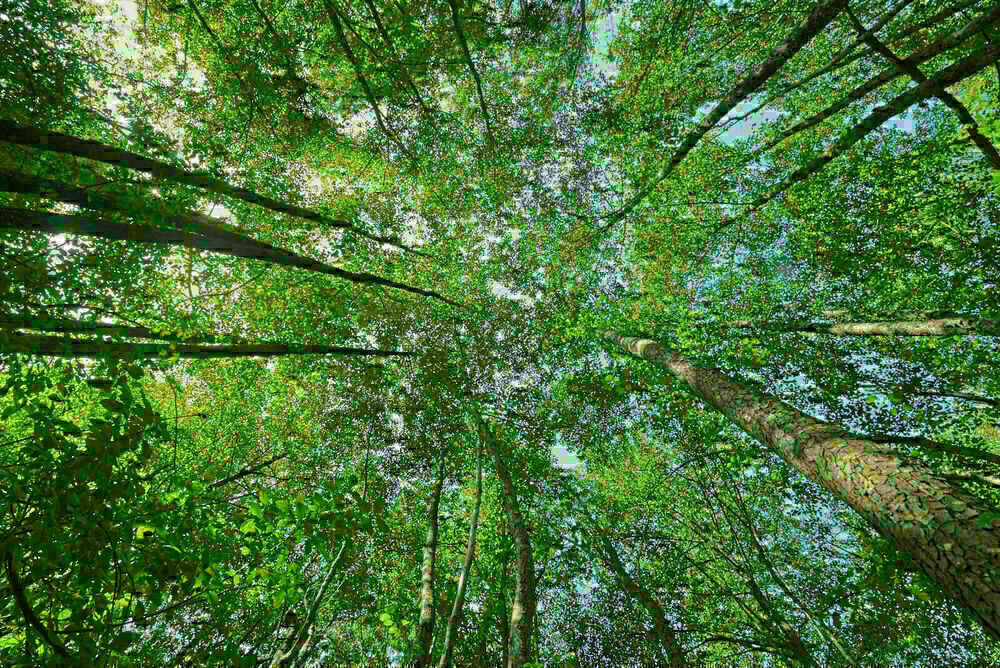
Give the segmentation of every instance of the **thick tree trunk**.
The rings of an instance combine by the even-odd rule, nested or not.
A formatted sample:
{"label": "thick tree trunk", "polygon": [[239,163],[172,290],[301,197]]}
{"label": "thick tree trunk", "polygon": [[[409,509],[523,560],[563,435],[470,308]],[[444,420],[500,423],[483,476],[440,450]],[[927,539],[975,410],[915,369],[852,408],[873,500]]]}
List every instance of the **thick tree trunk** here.
{"label": "thick tree trunk", "polygon": [[842,336],[929,336],[1000,335],[1000,319],[979,317],[971,315],[954,314],[949,317],[915,320],[864,322],[824,323],[801,321],[738,320],[719,322],[722,328],[752,329],[768,331],[787,332],[821,333]]}
{"label": "thick tree trunk", "polygon": [[668,625],[662,605],[647,589],[633,579],[623,565],[613,544],[607,536],[601,536],[602,551],[607,565],[623,584],[625,591],[639,601],[653,617],[655,631],[672,667],[684,665],[684,651],[672,629]]}
{"label": "thick tree trunk", "polygon": [[482,442],[480,442],[477,451],[477,481],[475,502],[470,522],[470,532],[463,566],[457,587],[456,596],[448,623],[444,643],[444,650],[438,668],[450,668],[455,644],[458,634],[458,628],[461,618],[465,592],[468,578],[475,555],[476,534],[481,503],[482,489]]}
{"label": "thick tree trunk", "polygon": [[992,636],[1000,637],[1000,514],[924,466],[906,461],[878,443],[851,435],[837,425],[822,422],[744,382],[735,381],[717,369],[697,368],[693,363],[652,340],[620,336],[615,331],[605,331],[602,337],[625,351],[661,366],[682,383],[813,481],[849,505],[898,548],[910,554],[929,577],[977,619]]}
{"label": "thick tree trunk", "polygon": [[435,563],[438,540],[438,513],[444,477],[445,453],[442,453],[437,480],[432,489],[432,494],[428,508],[428,531],[423,553],[421,597],[421,609],[418,628],[418,637],[420,641],[420,656],[417,663],[418,668],[429,668],[432,664],[431,654],[434,631],[436,603],[434,596]]}
{"label": "thick tree trunk", "polygon": [[510,516],[512,529],[518,548],[517,575],[515,593],[511,614],[510,637],[510,655],[506,668],[517,668],[530,661],[532,629],[536,610],[536,586],[532,545],[508,469],[504,460],[501,447],[483,420],[476,414],[480,439],[490,444],[493,450],[498,477],[501,481],[505,505]]}
{"label": "thick tree trunk", "polygon": [[61,357],[94,357],[104,355],[137,359],[165,358],[175,354],[179,357],[200,359],[317,354],[368,356],[410,356],[416,353],[399,351],[371,350],[345,347],[267,343],[263,344],[205,345],[147,343],[123,343],[94,340],[80,340],[57,337],[13,333],[0,329],[0,352]]}

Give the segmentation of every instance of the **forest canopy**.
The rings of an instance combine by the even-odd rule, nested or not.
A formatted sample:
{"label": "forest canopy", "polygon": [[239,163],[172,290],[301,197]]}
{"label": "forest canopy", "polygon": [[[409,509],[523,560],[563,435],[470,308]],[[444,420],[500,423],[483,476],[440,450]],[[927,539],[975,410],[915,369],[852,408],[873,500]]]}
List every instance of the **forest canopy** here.
{"label": "forest canopy", "polygon": [[15,666],[691,666],[986,665],[1000,663],[1000,1],[992,0],[433,0],[0,0],[0,664]]}

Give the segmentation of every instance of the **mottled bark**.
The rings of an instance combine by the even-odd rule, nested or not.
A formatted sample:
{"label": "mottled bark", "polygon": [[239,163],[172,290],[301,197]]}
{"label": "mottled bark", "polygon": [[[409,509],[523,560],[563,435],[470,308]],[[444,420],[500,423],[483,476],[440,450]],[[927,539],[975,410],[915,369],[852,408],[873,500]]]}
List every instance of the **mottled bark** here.
{"label": "mottled bark", "polygon": [[607,536],[601,536],[602,555],[606,564],[622,583],[626,593],[635,598],[644,606],[653,618],[655,632],[669,660],[671,666],[684,666],[684,651],[675,634],[667,622],[662,605],[645,587],[635,581],[625,568],[613,544]]}
{"label": "mottled bark", "polygon": [[[974,75],[991,64],[1000,54],[1000,43],[986,46],[983,52],[968,56],[935,74],[922,83],[900,94],[885,104],[876,108],[864,119],[827,146],[821,154],[804,166],[794,171],[765,193],[757,197],[749,206],[749,212],[754,212],[796,184],[805,180],[820,170],[833,160],[846,152],[892,117],[902,113],[911,106],[934,95],[936,91],[955,84]],[[742,217],[737,215],[724,218],[719,224],[720,229]]]}
{"label": "mottled bark", "polygon": [[410,356],[416,354],[411,352],[331,346],[265,343],[261,344],[206,345],[152,343],[125,343],[94,340],[81,340],[58,337],[23,334],[0,329],[0,352],[61,357],[92,357],[104,355],[126,358],[164,358],[175,354],[180,357],[197,359],[320,354],[367,356]]}
{"label": "mottled bark", "polygon": [[470,521],[469,537],[463,565],[459,578],[455,599],[446,631],[444,642],[444,650],[439,663],[439,668],[450,668],[455,644],[458,634],[458,628],[461,618],[465,592],[470,571],[475,555],[476,534],[481,503],[482,493],[482,441],[477,448],[477,480],[474,506]]}
{"label": "mottled bark", "polygon": [[745,79],[739,84],[708,114],[688,134],[672,156],[651,179],[647,185],[610,218],[608,225],[620,221],[654,190],[684,159],[701,139],[710,131],[739,103],[757,90],[816,35],[835,19],[846,4],[848,0],[822,0],[801,23],[789,38],[781,44]]}
{"label": "mottled bark", "polygon": [[831,334],[839,336],[960,336],[973,334],[995,336],[1000,335],[1000,319],[992,318],[981,318],[977,316],[955,314],[950,317],[907,321],[894,321],[821,323],[802,320],[796,321],[740,320],[719,322],[719,326],[726,328],[755,329],[769,331],[815,333]]}
{"label": "mottled bark", "polygon": [[423,551],[421,595],[421,609],[417,633],[420,644],[420,655],[417,662],[418,668],[429,668],[432,664],[431,654],[434,631],[436,604],[435,606],[434,589],[436,550],[438,543],[438,516],[441,492],[444,478],[445,453],[441,453],[438,476],[433,487],[427,513],[428,527],[426,540]]}
{"label": "mottled bark", "polygon": [[173,245],[299,268],[333,276],[356,283],[391,287],[423,296],[429,296],[453,305],[457,304],[433,291],[425,290],[363,272],[352,272],[281,249],[277,249],[231,233],[220,235],[214,232],[201,233],[163,228],[140,224],[111,222],[86,214],[63,214],[0,206],[0,229],[13,229],[51,234],[66,233],[107,239],[166,245]]}
{"label": "mottled bark", "polygon": [[248,189],[234,186],[204,173],[199,173],[172,166],[166,163],[94,141],[19,124],[7,119],[0,119],[0,140],[21,145],[80,157],[149,174],[156,178],[165,179],[201,188],[209,192],[227,196],[260,206],[269,210],[343,229],[380,243],[387,243],[410,251],[396,239],[383,238],[363,231],[347,220],[330,218],[314,211],[266,197]]}
{"label": "mottled bark", "polygon": [[534,568],[533,551],[530,538],[504,457],[501,446],[493,436],[489,428],[477,414],[476,417],[480,439],[490,445],[494,453],[495,464],[502,487],[505,507],[510,517],[512,530],[518,548],[517,575],[514,600],[512,605],[510,631],[510,653],[506,668],[517,668],[530,661],[532,629],[536,610],[536,586]]}
{"label": "mottled bark", "polygon": [[[818,124],[831,117],[896,78],[905,74],[905,70],[895,65],[853,89],[843,97],[819,112],[797,123],[781,133],[775,138],[753,151],[753,155],[771,150],[785,140]],[[969,39],[984,28],[1000,19],[1000,6],[994,6],[985,13],[953,33],[919,49],[902,61],[908,65],[917,66]]]}
{"label": "mottled bark", "polygon": [[1000,514],[924,466],[905,460],[880,444],[853,435],[834,424],[821,422],[748,383],[732,379],[719,370],[702,368],[651,340],[621,336],[609,330],[602,337],[629,353],[659,365],[699,396],[769,448],[795,468],[854,509],[900,550],[908,553],[940,588],[968,611],[995,637],[1000,637]]}

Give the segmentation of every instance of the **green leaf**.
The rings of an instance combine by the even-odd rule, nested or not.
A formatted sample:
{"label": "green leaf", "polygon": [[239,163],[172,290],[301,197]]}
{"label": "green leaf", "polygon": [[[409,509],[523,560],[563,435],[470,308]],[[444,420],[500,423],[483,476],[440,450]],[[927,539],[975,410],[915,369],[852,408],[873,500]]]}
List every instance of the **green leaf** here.
{"label": "green leaf", "polygon": [[119,401],[112,399],[104,399],[100,402],[103,407],[109,411],[114,412],[120,412],[124,405]]}
{"label": "green leaf", "polygon": [[249,513],[255,517],[263,520],[263,512],[262,508],[258,503],[254,502],[249,502]]}
{"label": "green leaf", "polygon": [[240,531],[245,534],[247,534],[258,531],[253,517],[245,521],[240,527]]}

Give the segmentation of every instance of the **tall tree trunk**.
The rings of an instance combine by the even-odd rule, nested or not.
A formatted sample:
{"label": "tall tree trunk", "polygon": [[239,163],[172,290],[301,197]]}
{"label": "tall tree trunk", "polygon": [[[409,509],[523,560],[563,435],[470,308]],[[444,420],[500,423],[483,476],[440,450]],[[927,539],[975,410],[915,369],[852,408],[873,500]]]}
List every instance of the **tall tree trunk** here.
{"label": "tall tree trunk", "polygon": [[0,352],[61,357],[94,357],[104,355],[129,358],[164,358],[175,354],[180,357],[201,359],[316,354],[326,354],[368,356],[410,356],[416,354],[410,352],[330,346],[267,343],[261,344],[203,345],[156,343],[122,343],[97,340],[81,340],[58,337],[13,333],[0,328]]}
{"label": "tall tree trunk", "polygon": [[602,337],[622,350],[659,365],[752,436],[762,441],[785,461],[850,506],[899,549],[910,554],[931,579],[973,615],[992,636],[1000,638],[1000,514],[924,466],[905,460],[873,441],[856,437],[839,427],[818,420],[745,382],[735,381],[717,369],[701,368],[652,340],[621,336],[609,329]]}
{"label": "tall tree trunk", "polygon": [[645,587],[635,581],[627,571],[620,559],[616,549],[610,539],[606,536],[601,536],[602,552],[606,564],[621,581],[626,592],[638,600],[653,617],[655,631],[664,650],[668,654],[670,666],[684,666],[684,651],[672,629],[668,625],[662,605]]}
{"label": "tall tree trunk", "polygon": [[[752,156],[769,151],[786,139],[826,120],[889,82],[905,73],[905,69],[894,65],[868,81],[858,86],[841,98],[821,111],[801,121],[779,134],[776,138],[753,151]],[[948,35],[915,51],[902,61],[909,65],[917,66],[946,51],[956,47],[1000,19],[1000,6],[994,6],[968,24]],[[939,20],[945,20],[950,17],[942,16]]]}
{"label": "tall tree trunk", "polygon": [[313,600],[308,603],[305,618],[300,621],[288,638],[284,651],[278,655],[272,665],[284,668],[299,664],[306,657],[302,656],[310,645],[318,612],[323,602],[334,574],[340,565],[347,544],[345,540],[330,566]]}
{"label": "tall tree trunk", "polygon": [[724,328],[754,329],[767,331],[821,333],[842,336],[923,336],[1000,335],[1000,319],[955,314],[949,317],[915,320],[834,323],[823,323],[804,321],[735,320],[717,323]]}
{"label": "tall tree trunk", "polygon": [[505,462],[501,446],[493,436],[489,428],[480,416],[475,414],[481,440],[490,444],[493,450],[498,477],[501,481],[505,505],[510,517],[513,534],[518,547],[518,566],[514,601],[512,606],[510,636],[510,653],[507,668],[517,668],[530,661],[532,628],[536,610],[536,586],[532,545],[514,488],[510,474]]}
{"label": "tall tree trunk", "polygon": [[749,208],[743,213],[730,215],[719,221],[717,228],[722,229],[745,216],[756,212],[779,195],[798,183],[804,181],[850,149],[867,136],[879,128],[889,119],[904,112],[912,106],[934,95],[937,90],[952,86],[974,75],[992,64],[1000,55],[1000,43],[989,45],[980,52],[976,52],[934,74],[925,81],[901,93],[884,104],[872,110],[869,115],[825,147],[822,153],[807,164],[794,171],[768,190],[749,203]]}
{"label": "tall tree trunk", "polygon": [[438,515],[441,492],[443,484],[446,452],[440,454],[439,474],[433,488],[428,510],[428,531],[423,553],[421,599],[421,610],[418,629],[418,636],[420,640],[420,656],[417,663],[418,668],[429,668],[432,664],[431,652],[434,630],[436,604],[434,596],[435,563],[438,540]]}
{"label": "tall tree trunk", "polygon": [[444,643],[445,647],[438,668],[450,668],[455,643],[457,639],[459,625],[461,618],[465,592],[468,578],[474,558],[475,552],[476,534],[481,503],[482,485],[482,442],[480,441],[477,448],[477,481],[475,502],[470,522],[470,529],[464,563],[459,579],[455,599],[446,631]]}
{"label": "tall tree trunk", "polygon": [[650,180],[647,186],[637,194],[618,211],[611,216],[611,223],[620,221],[654,190],[684,159],[702,138],[716,126],[736,105],[759,89],[788,61],[831,22],[837,17],[847,3],[847,0],[823,0],[817,4],[813,10],[800,24],[788,39],[778,46],[747,78],[742,81],[710,112],[691,130],[671,157]]}
{"label": "tall tree trunk", "polygon": [[[295,267],[330,275],[356,283],[384,285],[424,296],[430,296],[453,305],[458,305],[435,292],[413,287],[364,272],[352,272],[287,251],[262,244],[250,238],[227,231],[212,230],[200,225],[201,232],[190,232],[134,223],[117,223],[82,214],[71,215],[0,206],[0,228],[54,234],[66,233],[107,239],[179,246]],[[5,190],[1,182],[0,190]]]}
{"label": "tall tree trunk", "polygon": [[248,189],[234,186],[204,173],[193,172],[153,159],[97,142],[37,128],[24,126],[7,119],[0,119],[0,140],[44,150],[57,152],[93,160],[150,174],[155,178],[160,178],[198,187],[210,192],[231,197],[278,212],[321,223],[331,227],[344,229],[379,243],[386,243],[408,250],[412,250],[400,244],[399,239],[390,239],[369,234],[359,229],[349,221],[330,218],[314,211],[266,197]]}

